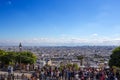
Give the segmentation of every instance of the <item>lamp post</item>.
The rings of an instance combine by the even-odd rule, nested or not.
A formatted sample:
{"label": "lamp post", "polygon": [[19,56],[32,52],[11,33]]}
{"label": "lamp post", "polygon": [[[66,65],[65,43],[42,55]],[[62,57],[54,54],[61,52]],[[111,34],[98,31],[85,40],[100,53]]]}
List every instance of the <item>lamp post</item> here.
{"label": "lamp post", "polygon": [[[20,42],[19,47],[19,52],[23,51],[22,50],[22,44]],[[21,53],[20,55],[20,73],[21,71]]]}

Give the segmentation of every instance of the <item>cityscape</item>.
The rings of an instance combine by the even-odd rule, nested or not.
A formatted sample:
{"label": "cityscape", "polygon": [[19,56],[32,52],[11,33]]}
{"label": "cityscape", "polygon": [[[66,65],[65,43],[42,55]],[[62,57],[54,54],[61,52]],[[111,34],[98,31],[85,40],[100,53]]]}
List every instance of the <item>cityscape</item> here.
{"label": "cityscape", "polygon": [[120,1],[118,0],[0,0],[0,80],[120,80],[120,21]]}
{"label": "cityscape", "polygon": [[[18,46],[1,46],[0,49],[2,50],[14,52],[19,52],[21,48],[22,51],[26,51],[34,53],[36,56],[37,54],[37,59],[34,65],[34,66],[37,70],[38,67],[41,68],[47,65],[56,67],[60,67],[61,65],[62,63],[62,65],[71,64],[76,64],[80,67],[83,68],[87,67],[96,68],[104,68],[108,69],[109,67],[108,63],[110,58],[110,56],[112,53],[112,51],[118,46],[73,46],[75,47],[69,46],[43,46],[45,47],[39,46],[22,46],[21,42]],[[81,60],[78,59],[77,56],[83,56],[82,64],[81,65]],[[53,78],[52,80],[54,80]],[[67,80],[66,78],[65,80]]]}
{"label": "cityscape", "polygon": [[[56,64],[53,65],[60,65],[60,62],[65,62],[66,62],[66,63],[63,64],[65,64],[68,63],[65,61],[67,61],[71,63],[73,61],[74,64],[74,60],[77,60],[77,56],[82,55],[86,57],[84,60],[86,60],[83,62],[88,62],[89,64],[89,66],[98,66],[99,63],[101,63],[101,61],[105,61],[102,63],[107,62],[107,64],[110,58],[111,53],[112,55],[112,50],[116,48],[116,46],[78,46],[74,47],[60,46],[56,47],[58,46],[49,47],[45,46],[47,47],[31,46],[23,46],[22,49],[22,51],[29,51],[34,53],[34,54],[38,55],[37,58],[38,56],[38,63],[40,63],[39,61],[43,61],[43,63],[38,65],[43,66],[42,64],[45,62],[46,62],[47,59],[51,59],[49,60],[53,59],[56,60]],[[8,47],[6,46],[4,47],[0,47],[0,49],[7,51],[19,51],[19,46],[14,46],[12,47],[8,46]],[[78,59],[77,63],[80,67],[80,63],[78,62],[80,62]],[[55,62],[54,60],[53,63]]]}

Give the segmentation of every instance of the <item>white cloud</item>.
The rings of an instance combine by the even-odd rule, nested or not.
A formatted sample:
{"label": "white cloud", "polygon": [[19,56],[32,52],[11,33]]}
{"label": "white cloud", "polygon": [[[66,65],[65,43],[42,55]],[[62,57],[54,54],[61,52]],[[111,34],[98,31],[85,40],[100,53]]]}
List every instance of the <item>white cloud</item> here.
{"label": "white cloud", "polygon": [[[107,38],[103,37],[99,37],[87,39],[88,38],[79,38],[73,37],[71,38],[37,38],[22,40],[0,40],[0,44],[1,46],[4,45],[19,45],[19,44],[21,41],[23,45],[31,45],[46,46],[59,46],[59,45],[63,46],[67,45],[65,46],[69,45],[73,46],[78,45],[76,46],[85,45],[120,45],[120,38],[116,37],[117,38],[111,38],[105,37]],[[94,35],[96,35],[95,33]]]}

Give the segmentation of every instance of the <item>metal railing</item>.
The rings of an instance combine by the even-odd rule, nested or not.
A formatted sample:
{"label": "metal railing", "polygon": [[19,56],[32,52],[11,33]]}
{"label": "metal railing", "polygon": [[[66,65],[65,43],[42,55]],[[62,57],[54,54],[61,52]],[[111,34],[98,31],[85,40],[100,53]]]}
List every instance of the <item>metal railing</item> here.
{"label": "metal railing", "polygon": [[31,78],[26,75],[22,74],[23,75],[15,74],[17,75],[12,74],[8,74],[4,73],[6,74],[0,74],[0,80],[18,80],[29,79]]}

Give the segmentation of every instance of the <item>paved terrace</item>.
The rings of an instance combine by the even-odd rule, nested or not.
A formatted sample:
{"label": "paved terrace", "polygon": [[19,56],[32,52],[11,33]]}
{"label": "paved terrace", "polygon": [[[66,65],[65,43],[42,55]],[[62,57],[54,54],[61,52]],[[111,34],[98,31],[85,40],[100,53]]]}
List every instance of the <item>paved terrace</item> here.
{"label": "paved terrace", "polygon": [[[32,73],[33,72],[26,72],[14,71],[14,73],[13,73],[15,77],[14,80],[22,80],[21,77],[24,73],[24,75],[25,77],[30,78]],[[0,71],[0,80],[1,80],[1,77],[5,78],[5,80],[7,80],[8,74],[8,72],[4,71]]]}

